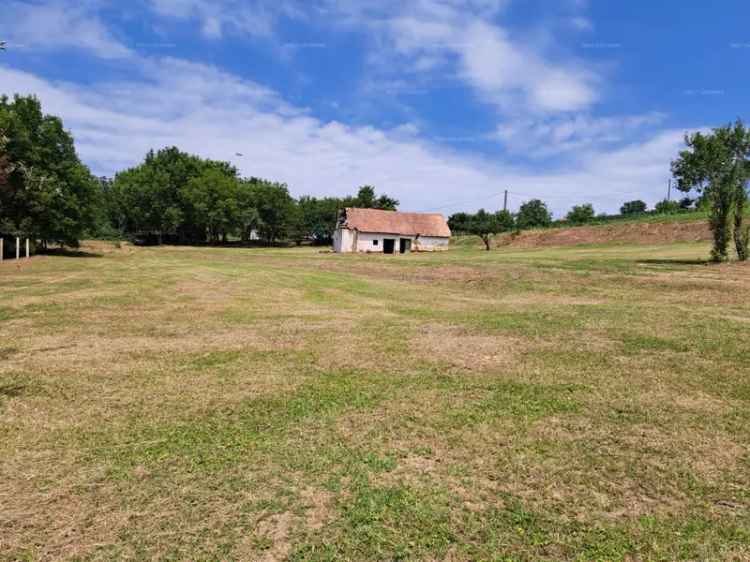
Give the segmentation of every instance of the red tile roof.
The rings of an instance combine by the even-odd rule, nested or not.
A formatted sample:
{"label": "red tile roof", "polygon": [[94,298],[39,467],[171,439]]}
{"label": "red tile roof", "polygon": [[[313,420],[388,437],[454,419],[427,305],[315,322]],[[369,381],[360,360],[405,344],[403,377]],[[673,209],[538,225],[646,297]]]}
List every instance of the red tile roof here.
{"label": "red tile roof", "polygon": [[380,233],[442,237],[451,237],[451,232],[443,215],[438,213],[409,213],[374,209],[346,208],[343,227],[357,230],[361,232]]}

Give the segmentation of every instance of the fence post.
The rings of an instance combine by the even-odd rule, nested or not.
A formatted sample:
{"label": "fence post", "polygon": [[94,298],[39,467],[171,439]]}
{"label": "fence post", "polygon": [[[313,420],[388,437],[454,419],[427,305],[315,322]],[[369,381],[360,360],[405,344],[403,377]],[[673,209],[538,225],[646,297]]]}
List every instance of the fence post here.
{"label": "fence post", "polygon": [[20,258],[20,237],[16,237],[16,260],[19,260]]}
{"label": "fence post", "polygon": [[27,237],[26,242],[25,248],[26,254],[26,259],[30,258],[29,257],[30,252],[29,251],[29,240]]}
{"label": "fence post", "polygon": [[3,260],[4,246],[4,239],[2,238],[0,238],[0,262],[4,261]]}

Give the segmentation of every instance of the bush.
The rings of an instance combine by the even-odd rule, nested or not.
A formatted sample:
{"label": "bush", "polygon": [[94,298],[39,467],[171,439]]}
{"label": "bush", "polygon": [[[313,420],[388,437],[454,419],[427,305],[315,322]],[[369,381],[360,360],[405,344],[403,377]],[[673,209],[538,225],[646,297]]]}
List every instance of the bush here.
{"label": "bush", "polygon": [[572,224],[583,224],[591,222],[595,217],[595,212],[593,206],[589,203],[574,206],[566,216],[567,221]]}
{"label": "bush", "polygon": [[640,214],[646,212],[647,208],[647,204],[641,200],[635,200],[624,203],[620,210],[620,214],[625,215]]}
{"label": "bush", "polygon": [[655,209],[656,214],[673,214],[678,212],[682,209],[680,203],[676,201],[663,200],[656,204]]}

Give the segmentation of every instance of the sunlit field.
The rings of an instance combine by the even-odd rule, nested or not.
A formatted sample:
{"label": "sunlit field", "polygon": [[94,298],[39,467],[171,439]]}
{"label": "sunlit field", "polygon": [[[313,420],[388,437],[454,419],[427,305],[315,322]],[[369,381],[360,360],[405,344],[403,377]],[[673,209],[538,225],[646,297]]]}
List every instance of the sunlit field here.
{"label": "sunlit field", "polygon": [[651,246],[595,246],[483,252],[478,238],[445,253],[398,256],[340,256],[309,248],[278,249],[140,248],[100,243],[85,245],[81,255],[40,257],[0,267],[0,559],[57,560],[181,559],[192,560],[748,560],[750,550],[750,268],[740,265],[707,265],[708,243]]}

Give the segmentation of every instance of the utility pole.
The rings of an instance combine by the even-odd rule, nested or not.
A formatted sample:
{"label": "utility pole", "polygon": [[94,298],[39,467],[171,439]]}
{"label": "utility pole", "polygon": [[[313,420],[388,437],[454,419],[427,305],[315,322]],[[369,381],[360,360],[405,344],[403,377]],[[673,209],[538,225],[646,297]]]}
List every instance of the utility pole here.
{"label": "utility pole", "polygon": [[507,188],[506,190],[505,188],[504,195],[504,203],[503,210],[506,211],[507,211],[508,192]]}
{"label": "utility pole", "polygon": [[671,201],[671,194],[672,180],[671,177],[668,181],[668,188],[667,201]]}

